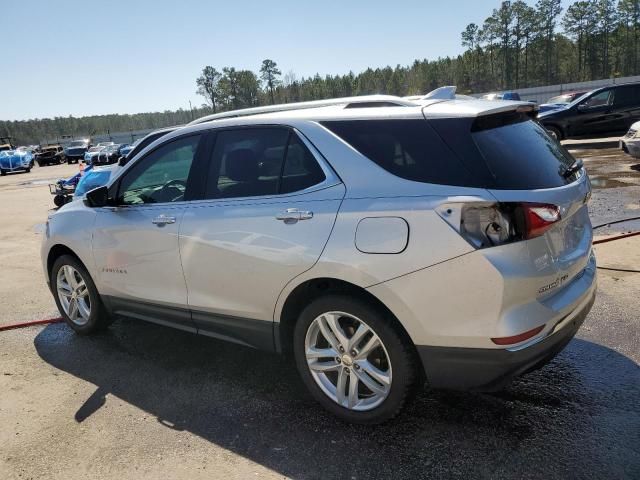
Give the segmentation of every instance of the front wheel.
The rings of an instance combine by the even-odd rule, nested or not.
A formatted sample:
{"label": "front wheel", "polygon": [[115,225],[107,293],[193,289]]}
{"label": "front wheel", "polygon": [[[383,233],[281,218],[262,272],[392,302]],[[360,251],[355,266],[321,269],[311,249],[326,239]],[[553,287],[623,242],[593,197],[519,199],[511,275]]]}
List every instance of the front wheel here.
{"label": "front wheel", "polygon": [[0,169],[0,176],[5,176],[7,173],[4,169]]}
{"label": "front wheel", "polygon": [[97,290],[89,274],[81,263],[74,257],[70,255],[64,255],[55,260],[53,265],[50,278],[51,286],[57,306],[65,321],[78,334],[89,334],[107,327],[112,322],[103,305]]}
{"label": "front wheel", "polygon": [[410,343],[403,338],[394,322],[386,313],[359,299],[342,295],[328,295],[312,302],[302,313],[294,329],[294,352],[296,364],[305,384],[317,401],[326,409],[341,419],[351,423],[376,424],[390,419],[397,415],[406,401],[416,376],[414,357]]}

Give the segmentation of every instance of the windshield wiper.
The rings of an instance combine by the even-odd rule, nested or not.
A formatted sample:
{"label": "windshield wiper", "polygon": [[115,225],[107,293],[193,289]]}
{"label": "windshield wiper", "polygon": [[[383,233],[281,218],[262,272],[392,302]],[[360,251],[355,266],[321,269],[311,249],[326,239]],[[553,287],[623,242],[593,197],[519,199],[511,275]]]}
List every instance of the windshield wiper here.
{"label": "windshield wiper", "polygon": [[571,176],[583,168],[583,160],[581,159],[576,159],[571,165],[571,166],[565,168],[561,173],[561,174],[563,178],[567,178]]}

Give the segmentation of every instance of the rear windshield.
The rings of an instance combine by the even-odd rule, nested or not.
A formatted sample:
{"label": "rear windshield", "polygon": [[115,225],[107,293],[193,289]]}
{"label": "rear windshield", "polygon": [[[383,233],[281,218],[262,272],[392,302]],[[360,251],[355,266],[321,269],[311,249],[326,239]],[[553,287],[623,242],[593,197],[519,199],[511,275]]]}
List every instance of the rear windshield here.
{"label": "rear windshield", "polygon": [[524,114],[509,113],[475,118],[454,118],[423,120],[362,120],[327,122],[323,124],[361,153],[390,173],[406,179],[420,182],[495,189],[531,189],[560,187],[576,178],[563,178],[563,171],[575,161],[562,146],[548,136],[543,128]]}
{"label": "rear windshield", "polygon": [[510,119],[506,117],[506,122],[494,121],[490,116],[485,123],[479,118],[472,127],[472,137],[495,180],[497,188],[512,189],[551,188],[565,185],[569,182],[562,175],[566,168],[571,166],[575,161],[567,151],[557,141],[553,140],[539,124],[524,117]]}

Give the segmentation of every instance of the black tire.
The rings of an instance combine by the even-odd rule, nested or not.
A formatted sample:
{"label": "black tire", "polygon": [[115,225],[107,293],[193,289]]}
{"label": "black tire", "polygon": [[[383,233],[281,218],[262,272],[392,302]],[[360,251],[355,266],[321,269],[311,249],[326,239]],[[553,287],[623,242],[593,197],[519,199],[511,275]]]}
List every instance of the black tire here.
{"label": "black tire", "polygon": [[[412,392],[417,373],[414,348],[399,331],[394,318],[363,300],[342,294],[329,294],[315,300],[304,309],[295,325],[293,337],[293,348],[296,365],[304,383],[312,395],[325,409],[346,422],[369,425],[382,423],[395,417],[400,411]],[[375,333],[384,345],[392,367],[392,379],[389,393],[382,403],[370,410],[362,411],[352,410],[340,405],[325,393],[315,381],[308,366],[305,354],[305,339],[309,328],[315,319],[325,312],[345,312],[364,321]]]}
{"label": "black tire", "polygon": [[[50,274],[50,280],[51,288],[56,304],[61,315],[67,324],[77,333],[83,335],[87,335],[107,328],[113,321],[108,314],[104,306],[93,281],[85,268],[77,258],[71,255],[62,255],[54,261]],[[87,287],[90,304],[90,314],[88,320],[85,324],[81,325],[71,320],[62,307],[56,286],[58,273],[64,265],[69,265],[78,272],[84,281]]]}
{"label": "black tire", "polygon": [[64,195],[58,194],[59,195],[55,195],[53,201],[55,206],[57,207],[61,207],[67,203],[65,198]]}
{"label": "black tire", "polygon": [[564,136],[562,131],[558,128],[554,126],[545,126],[544,128],[549,132],[551,136],[559,142],[560,141],[564,139]]}
{"label": "black tire", "polygon": [[0,176],[4,176],[8,173],[5,170],[1,169],[0,170]]}
{"label": "black tire", "polygon": [[31,167],[25,169],[25,173],[29,173],[31,171]]}

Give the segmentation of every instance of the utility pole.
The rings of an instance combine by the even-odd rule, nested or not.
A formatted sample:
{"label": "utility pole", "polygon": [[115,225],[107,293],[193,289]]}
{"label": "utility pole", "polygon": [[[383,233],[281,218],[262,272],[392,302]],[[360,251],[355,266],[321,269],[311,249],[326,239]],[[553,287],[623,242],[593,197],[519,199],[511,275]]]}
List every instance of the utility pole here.
{"label": "utility pole", "polygon": [[191,114],[191,118],[193,122],[194,119],[194,114],[192,104],[190,99],[189,102]]}

